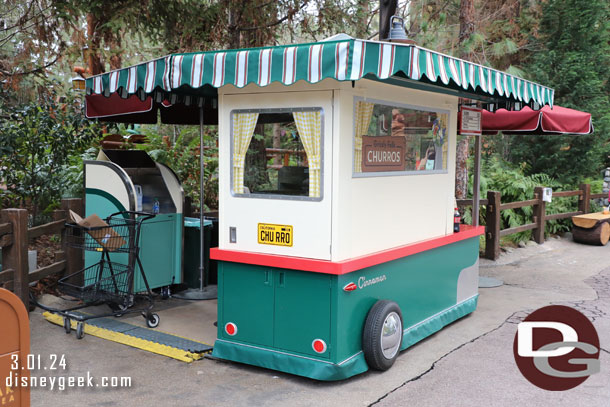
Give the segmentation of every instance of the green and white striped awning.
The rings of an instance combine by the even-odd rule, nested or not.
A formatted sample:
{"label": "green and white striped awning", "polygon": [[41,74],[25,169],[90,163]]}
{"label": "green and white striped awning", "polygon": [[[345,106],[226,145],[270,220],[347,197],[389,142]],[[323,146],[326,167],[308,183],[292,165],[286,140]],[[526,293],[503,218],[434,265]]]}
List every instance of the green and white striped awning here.
{"label": "green and white striped awning", "polygon": [[155,93],[160,96],[175,93],[183,95],[201,96],[203,88],[210,89],[231,85],[241,88],[252,83],[263,87],[275,82],[290,85],[302,80],[312,84],[327,78],[343,81],[353,81],[365,78],[387,81],[397,78],[420,82],[485,97],[497,101],[521,102],[526,104],[553,105],[554,89],[496,70],[412,45],[351,39],[316,43],[235,50],[175,54],[130,67],[86,78],[87,93],[109,95],[116,92],[124,98],[136,93],[140,98]]}

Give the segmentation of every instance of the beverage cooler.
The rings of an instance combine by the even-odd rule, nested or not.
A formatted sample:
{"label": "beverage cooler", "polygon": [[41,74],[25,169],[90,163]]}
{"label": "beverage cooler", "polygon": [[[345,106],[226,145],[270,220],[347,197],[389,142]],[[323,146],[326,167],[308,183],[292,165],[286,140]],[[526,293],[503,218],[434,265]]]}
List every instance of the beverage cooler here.
{"label": "beverage cooler", "polygon": [[[140,257],[151,288],[165,287],[183,282],[182,267],[184,227],[183,211],[184,197],[180,182],[174,172],[168,167],[154,161],[146,152],[138,150],[101,150],[96,160],[84,161],[85,205],[85,216],[96,214],[103,218],[120,211],[137,211],[155,213],[155,217],[142,223],[140,242]],[[95,253],[85,253],[85,262],[87,266],[99,262],[99,255]],[[137,274],[134,280],[134,292],[145,291],[145,286],[141,277]],[[126,262],[128,255],[123,253],[111,253],[112,261]]]}

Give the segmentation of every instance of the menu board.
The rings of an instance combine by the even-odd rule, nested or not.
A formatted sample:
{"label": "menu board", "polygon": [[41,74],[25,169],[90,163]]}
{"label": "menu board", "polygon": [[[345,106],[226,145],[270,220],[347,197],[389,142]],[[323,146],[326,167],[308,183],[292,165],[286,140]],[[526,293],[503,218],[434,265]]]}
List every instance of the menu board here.
{"label": "menu board", "polygon": [[460,135],[482,135],[482,116],[481,109],[478,109],[466,107],[461,107],[460,116],[461,117],[460,124]]}

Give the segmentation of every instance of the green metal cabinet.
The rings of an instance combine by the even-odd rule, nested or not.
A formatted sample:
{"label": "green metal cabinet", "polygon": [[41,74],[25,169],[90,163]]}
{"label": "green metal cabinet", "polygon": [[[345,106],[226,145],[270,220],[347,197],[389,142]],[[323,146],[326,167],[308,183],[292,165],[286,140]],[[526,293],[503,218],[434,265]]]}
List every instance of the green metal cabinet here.
{"label": "green metal cabinet", "polygon": [[[182,265],[184,220],[182,211],[183,203],[183,193],[179,181],[171,169],[152,160],[145,152],[137,150],[103,150],[97,160],[84,161],[85,183],[85,216],[96,214],[103,219],[112,214],[123,211],[131,211],[152,212],[155,199],[159,201],[160,211],[154,218],[143,222],[141,229],[139,245],[140,249],[140,257],[150,288],[157,288],[182,283]],[[134,292],[145,292],[146,288],[140,272],[134,272],[133,288]],[[101,254],[94,252],[85,252],[85,266],[91,266],[99,261]],[[129,256],[125,253],[110,253],[111,261],[125,264],[129,264]],[[140,202],[135,184],[142,190]]]}
{"label": "green metal cabinet", "polygon": [[[156,217],[143,223],[141,228],[140,245],[140,258],[148,280],[150,287],[160,287],[169,285],[180,282],[181,261],[180,256],[182,245],[181,237],[182,233],[181,229],[183,221],[182,214],[158,214]],[[134,292],[141,292],[147,291],[140,273],[135,273],[134,286]]]}

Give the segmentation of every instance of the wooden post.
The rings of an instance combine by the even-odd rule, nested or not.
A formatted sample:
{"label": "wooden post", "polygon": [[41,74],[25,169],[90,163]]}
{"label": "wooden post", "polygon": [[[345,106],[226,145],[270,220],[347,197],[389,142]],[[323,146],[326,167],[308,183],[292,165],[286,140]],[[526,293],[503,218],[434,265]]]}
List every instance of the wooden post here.
{"label": "wooden post", "polygon": [[475,138],[475,162],[474,166],[473,187],[473,195],[472,218],[472,226],[479,226],[479,212],[480,204],[479,206],[480,196],[480,178],[481,168],[480,164],[481,160],[481,136],[477,135]]}
{"label": "wooden post", "polygon": [[[62,234],[62,249],[65,253],[65,258],[67,262],[65,271],[65,275],[71,274],[84,268],[84,255],[82,250],[66,246],[66,244]],[[65,211],[66,216],[69,216],[69,210],[73,211],[79,215],[84,217],[83,199],[77,198],[71,198],[69,199],[62,199],[61,204],[62,211]]]}
{"label": "wooden post", "polygon": [[580,183],[579,188],[583,193],[579,198],[578,206],[578,210],[584,214],[588,213],[590,209],[591,184],[581,184]]}
{"label": "wooden post", "polygon": [[538,204],[534,205],[534,209],[535,223],[537,223],[537,227],[534,231],[534,239],[536,243],[540,244],[544,243],[545,237],[545,210],[546,202],[542,200],[543,194],[543,187],[536,187],[534,191],[534,199],[538,199]]}
{"label": "wooden post", "polygon": [[501,193],[496,191],[488,191],[487,195],[488,203],[486,213],[486,240],[485,257],[488,259],[495,260],[499,257],[500,251],[500,237],[501,215],[500,209],[501,201]]}
{"label": "wooden post", "polygon": [[29,278],[28,255],[28,212],[24,209],[6,209],[1,211],[1,215],[2,223],[8,222],[12,224],[13,230],[13,244],[3,248],[3,268],[14,270],[13,275],[13,292],[21,299],[27,310],[29,307]]}

